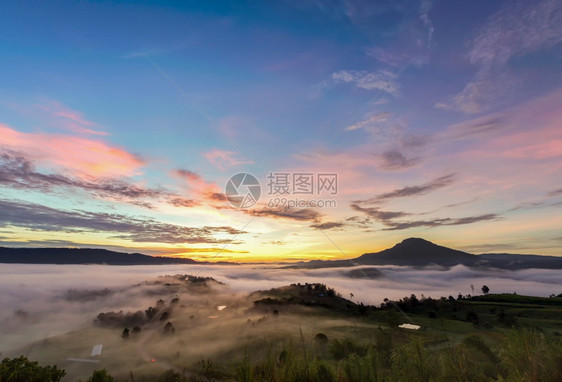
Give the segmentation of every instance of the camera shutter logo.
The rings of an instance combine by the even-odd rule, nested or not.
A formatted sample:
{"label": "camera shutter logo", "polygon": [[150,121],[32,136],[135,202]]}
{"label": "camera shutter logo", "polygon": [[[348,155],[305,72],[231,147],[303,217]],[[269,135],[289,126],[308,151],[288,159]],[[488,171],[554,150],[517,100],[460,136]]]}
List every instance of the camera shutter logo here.
{"label": "camera shutter logo", "polygon": [[225,189],[225,195],[232,206],[239,208],[248,208],[256,204],[260,197],[261,193],[261,185],[256,177],[248,173],[239,173],[234,175],[227,181]]}

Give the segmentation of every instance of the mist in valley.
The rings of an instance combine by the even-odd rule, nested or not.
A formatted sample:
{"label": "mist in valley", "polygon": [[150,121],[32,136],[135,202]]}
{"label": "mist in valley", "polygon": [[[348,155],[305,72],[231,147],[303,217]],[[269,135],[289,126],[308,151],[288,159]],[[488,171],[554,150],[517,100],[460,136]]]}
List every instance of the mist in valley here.
{"label": "mist in valley", "polygon": [[[335,289],[342,297],[367,305],[379,305],[385,298],[398,299],[411,294],[435,298],[460,294],[480,294],[481,285],[487,285],[492,292],[544,296],[561,293],[562,276],[558,270],[533,270],[509,271],[473,269],[460,265],[447,269],[386,266],[378,267],[374,277],[366,278],[362,275],[373,275],[371,267],[326,268],[320,269],[283,269],[278,264],[258,265],[105,266],[101,265],[38,265],[4,264],[0,272],[1,304],[0,319],[0,351],[3,357],[23,354],[45,363],[62,365],[69,372],[67,379],[89,375],[96,368],[102,367],[119,372],[134,370],[140,373],[176,368],[180,364],[195,368],[202,359],[230,360],[233,350],[237,357],[259,340],[271,341],[302,337],[311,338],[318,332],[338,333],[333,328],[358,326],[367,331],[369,325],[360,323],[353,318],[321,317],[309,314],[305,308],[283,310],[276,315],[266,308],[258,309],[253,302],[260,297],[252,292],[299,283],[321,283]],[[148,308],[157,306],[159,299],[166,308],[165,316],[141,323],[137,332],[133,331],[132,321],[107,326],[95,320],[99,314],[113,312],[120,318],[139,311],[142,318]],[[99,363],[70,362],[68,358],[89,359],[91,348],[97,344],[104,344]],[[172,276],[181,274],[215,278],[205,283],[189,282]],[[124,327],[129,329],[128,339],[121,338]],[[171,329],[164,329],[167,322],[171,322]]]}

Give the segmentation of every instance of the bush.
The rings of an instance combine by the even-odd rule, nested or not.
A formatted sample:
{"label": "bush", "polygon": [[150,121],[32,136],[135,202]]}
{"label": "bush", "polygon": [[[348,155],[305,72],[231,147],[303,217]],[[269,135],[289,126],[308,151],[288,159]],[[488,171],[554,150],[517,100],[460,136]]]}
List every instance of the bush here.
{"label": "bush", "polygon": [[103,370],[95,370],[92,375],[88,380],[87,382],[113,382],[116,380],[110,375],[109,375],[105,369],[101,369]]}
{"label": "bush", "polygon": [[318,343],[324,343],[328,342],[328,337],[323,333],[318,333],[314,336],[314,340]]}
{"label": "bush", "polygon": [[350,339],[346,338],[341,340],[336,339],[332,340],[329,346],[330,355],[337,360],[340,360],[349,356],[353,354],[356,354],[361,356],[365,356],[367,352],[367,348],[358,344]]}
{"label": "bush", "polygon": [[38,365],[38,362],[32,362],[23,356],[11,359],[5,358],[0,365],[0,381],[13,382],[58,382],[66,375],[66,371],[58,368],[57,366],[46,366],[42,367]]}

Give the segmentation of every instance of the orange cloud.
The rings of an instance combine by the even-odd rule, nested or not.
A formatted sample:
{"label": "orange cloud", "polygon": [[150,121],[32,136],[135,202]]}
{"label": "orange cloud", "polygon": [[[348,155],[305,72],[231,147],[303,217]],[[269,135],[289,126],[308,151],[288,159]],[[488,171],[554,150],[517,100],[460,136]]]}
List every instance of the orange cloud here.
{"label": "orange cloud", "polygon": [[[172,171],[172,175],[177,177],[186,182],[190,191],[200,196],[205,200],[216,207],[218,206],[222,206],[226,200],[223,190],[215,183],[206,181],[201,175],[186,169],[178,169]],[[178,202],[176,206],[182,206],[182,203]]]}
{"label": "orange cloud", "polygon": [[23,153],[40,160],[43,164],[52,165],[74,172],[76,176],[87,177],[107,177],[128,176],[138,174],[138,169],[146,163],[136,155],[132,154],[121,148],[113,146],[101,141],[67,135],[39,133],[25,133],[17,131],[6,125],[0,123],[0,146]]}

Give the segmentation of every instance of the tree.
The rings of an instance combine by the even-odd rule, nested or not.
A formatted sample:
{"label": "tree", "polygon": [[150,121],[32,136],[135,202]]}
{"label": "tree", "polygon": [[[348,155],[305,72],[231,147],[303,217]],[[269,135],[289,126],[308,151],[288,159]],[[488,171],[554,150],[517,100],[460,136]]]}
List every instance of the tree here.
{"label": "tree", "polygon": [[479,319],[475,311],[468,311],[466,314],[466,321],[472,322],[473,324],[478,325],[479,323]]}
{"label": "tree", "polygon": [[103,370],[95,370],[92,375],[88,380],[87,382],[113,382],[116,380],[110,375],[109,375],[105,369],[101,369]]}
{"label": "tree", "polygon": [[483,285],[481,289],[483,293],[483,294],[487,295],[488,294],[490,290],[488,286],[484,285]]}
{"label": "tree", "polygon": [[149,308],[145,310],[145,313],[148,320],[151,320],[158,312],[159,311],[155,308],[150,306]]}
{"label": "tree", "polygon": [[5,358],[0,365],[0,381],[21,382],[58,382],[66,375],[66,371],[55,366],[46,366],[42,367],[38,365],[38,362],[32,362],[23,356],[11,359]]}
{"label": "tree", "polygon": [[417,298],[415,294],[411,294],[411,295],[409,299],[410,304],[412,307],[418,305],[419,301]]}
{"label": "tree", "polygon": [[328,341],[328,337],[323,333],[318,333],[314,336],[314,340],[319,343],[327,343]]}
{"label": "tree", "polygon": [[175,331],[175,329],[172,323],[171,322],[167,322],[164,328],[164,334],[172,335]]}

